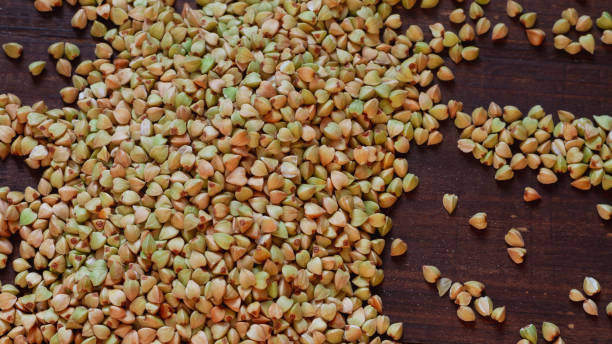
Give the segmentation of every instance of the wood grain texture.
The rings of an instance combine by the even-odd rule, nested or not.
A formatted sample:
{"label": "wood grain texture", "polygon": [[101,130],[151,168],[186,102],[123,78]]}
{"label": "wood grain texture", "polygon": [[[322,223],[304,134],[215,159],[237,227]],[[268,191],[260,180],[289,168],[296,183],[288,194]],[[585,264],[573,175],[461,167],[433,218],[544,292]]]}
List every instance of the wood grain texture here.
{"label": "wood grain texture", "polygon": [[[604,314],[605,305],[612,300],[612,225],[600,220],[595,210],[596,203],[612,201],[611,193],[599,189],[583,192],[569,187],[570,177],[564,176],[557,185],[543,186],[538,184],[532,171],[521,171],[513,181],[500,183],[493,181],[494,170],[482,166],[470,156],[465,156],[455,148],[458,133],[450,123],[443,123],[445,141],[437,148],[413,148],[408,155],[410,171],[420,176],[420,185],[415,191],[400,200],[389,213],[396,224],[389,237],[400,237],[408,243],[408,253],[401,257],[384,257],[385,282],[375,291],[382,295],[386,313],[392,320],[404,322],[404,343],[442,343],[455,344],[516,343],[519,328],[529,323],[540,325],[542,321],[551,321],[559,325],[566,343],[612,343],[612,320]],[[478,106],[486,106],[492,100],[501,105],[513,104],[526,111],[533,105],[541,104],[550,114],[564,108],[580,116],[612,113],[612,49],[598,42],[595,57],[582,53],[574,57],[553,49],[550,29],[564,8],[572,6],[596,19],[603,10],[612,10],[612,0],[582,1],[522,1],[525,9],[538,12],[538,26],[548,33],[544,46],[535,49],[529,45],[519,24],[505,15],[505,0],[494,0],[485,9],[486,15],[493,23],[504,22],[510,27],[509,39],[493,44],[488,37],[478,40],[480,59],[473,63],[449,64],[456,74],[456,81],[443,86],[444,99],[460,99],[469,111]],[[93,58],[94,41],[86,31],[77,31],[70,28],[69,21],[74,9],[67,5],[51,14],[37,14],[30,1],[0,0],[0,42],[17,41],[25,46],[24,56],[16,62],[0,56],[0,93],[13,92],[28,104],[43,98],[50,106],[61,106],[58,90],[70,83],[68,79],[58,76],[46,51],[48,45],[59,40],[72,41],[80,46],[83,58]],[[445,276],[457,281],[478,280],[486,284],[486,294],[492,298],[495,305],[506,305],[508,313],[506,324],[498,325],[479,316],[473,325],[462,324],[455,315],[456,307],[447,297],[439,298],[434,288],[423,281],[421,271],[422,264],[432,264],[439,267]],[[597,277],[604,289],[596,299],[600,312],[599,318],[587,317],[580,304],[572,304],[566,295],[571,288],[580,288],[585,275]],[[18,158],[10,158],[0,164],[0,184],[18,189],[36,185],[41,171],[32,171]],[[529,257],[522,266],[515,266],[507,256],[503,236],[510,227],[526,227],[530,231],[524,235]],[[449,0],[434,10],[401,11],[405,24],[429,24],[440,21],[449,27],[447,16],[456,4]],[[489,214],[489,229],[479,233],[468,226],[467,221],[472,214],[482,210]],[[445,214],[440,201],[446,192],[459,194],[459,205],[452,217]],[[522,200],[523,186],[534,186],[544,198],[539,203],[527,205]],[[27,64],[36,59],[49,62],[43,75],[32,79],[27,70]],[[11,280],[12,271],[6,269],[2,276],[2,282]],[[592,32],[598,41],[601,31],[594,28]],[[470,0],[462,5],[467,10]]]}

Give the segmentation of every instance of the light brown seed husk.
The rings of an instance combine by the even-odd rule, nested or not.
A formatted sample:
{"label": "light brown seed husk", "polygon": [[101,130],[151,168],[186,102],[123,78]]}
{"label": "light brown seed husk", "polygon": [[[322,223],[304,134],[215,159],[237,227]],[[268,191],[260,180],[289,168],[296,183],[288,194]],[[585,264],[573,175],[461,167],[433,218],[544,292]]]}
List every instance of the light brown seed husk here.
{"label": "light brown seed husk", "polygon": [[512,247],[524,247],[524,241],[521,233],[516,229],[512,228],[507,233],[504,238],[506,244]]}
{"label": "light brown seed husk", "polygon": [[468,281],[464,283],[463,288],[471,295],[475,297],[480,297],[485,289],[485,285],[481,282],[472,280],[473,281]]}
{"label": "light brown seed husk", "polygon": [[495,40],[500,40],[506,38],[508,34],[508,27],[503,23],[498,23],[493,27],[492,34],[492,39]]}
{"label": "light brown seed husk", "polygon": [[552,30],[553,33],[557,35],[560,34],[564,34],[570,31],[571,26],[568,20],[564,18],[559,18],[554,24]]}
{"label": "light brown seed husk", "polygon": [[67,59],[61,58],[57,61],[56,65],[56,69],[57,73],[61,75],[66,77],[70,77],[72,72],[72,67],[70,63]]}
{"label": "light brown seed husk", "polygon": [[467,306],[471,303],[472,299],[472,295],[466,291],[462,291],[458,293],[456,298],[455,299],[455,304],[462,306]]}
{"label": "light brown seed husk", "polygon": [[513,0],[508,0],[506,6],[506,12],[509,17],[514,18],[519,15],[523,12],[523,7],[517,2]]}
{"label": "light brown seed husk", "polygon": [[583,35],[579,37],[579,42],[582,48],[587,51],[591,54],[594,54],[595,50],[595,40],[592,34],[586,34],[588,35]]}
{"label": "light brown seed husk", "polygon": [[475,300],[474,303],[474,307],[477,313],[484,317],[487,317],[491,315],[493,310],[493,305],[492,300],[487,296],[483,296],[485,297],[480,297]]}
{"label": "light brown seed husk", "polygon": [[443,206],[446,211],[447,211],[449,215],[453,213],[456,208],[458,201],[458,196],[454,194],[444,194],[443,199]]}
{"label": "light brown seed husk", "polygon": [[554,172],[547,168],[541,168],[537,176],[537,180],[542,184],[553,184],[557,182],[558,178]]}
{"label": "light brown seed husk", "polygon": [[523,14],[522,14],[519,19],[520,23],[527,29],[529,29],[533,28],[536,22],[537,18],[537,13],[533,12],[527,12]]}
{"label": "light brown seed husk", "polygon": [[508,254],[512,261],[516,264],[521,264],[524,262],[524,258],[527,252],[527,250],[523,248],[517,247],[512,247],[507,249]]}
{"label": "light brown seed husk", "polygon": [[456,300],[457,296],[463,291],[464,291],[464,287],[462,283],[458,282],[453,282],[449,290],[449,298],[452,300]]}
{"label": "light brown seed husk", "polygon": [[465,22],[466,18],[466,16],[463,9],[459,8],[458,8],[454,10],[449,14],[449,21],[455,24],[459,24]]}
{"label": "light brown seed husk", "polygon": [[555,49],[559,50],[563,50],[572,42],[571,39],[564,35],[560,34],[561,35],[556,35],[554,38],[554,45]]}
{"label": "light brown seed husk", "polygon": [[575,55],[579,53],[582,49],[582,47],[579,42],[570,42],[564,49],[565,51],[571,55]]}
{"label": "light brown seed husk", "polygon": [[87,16],[85,10],[81,8],[81,9],[77,10],[73,16],[71,20],[71,25],[73,28],[82,29],[86,28],[87,24]]}
{"label": "light brown seed husk", "polygon": [[506,307],[504,306],[500,307],[495,308],[491,314],[491,318],[499,323],[503,323],[505,321],[506,317]]}
{"label": "light brown seed husk", "polygon": [[527,37],[530,44],[534,46],[538,46],[542,45],[546,35],[544,31],[540,29],[527,29],[526,32]]}
{"label": "light brown seed husk", "polygon": [[457,317],[461,320],[465,322],[471,322],[475,321],[475,314],[473,310],[468,306],[460,306],[457,310]]}
{"label": "light brown seed husk", "polygon": [[576,289],[571,289],[569,293],[569,299],[574,302],[581,302],[585,300],[586,298],[580,290]]}
{"label": "light brown seed husk", "polygon": [[563,9],[561,16],[569,22],[571,26],[575,26],[577,24],[578,18],[578,11],[574,8],[568,8],[564,10]]}
{"label": "light brown seed husk", "polygon": [[586,15],[581,15],[577,20],[575,27],[576,31],[581,32],[585,32],[590,31],[593,25],[593,22],[590,16]]}
{"label": "light brown seed husk", "polygon": [[612,45],[612,30],[608,29],[603,31],[601,38],[602,43],[606,44],[607,45]]}
{"label": "light brown seed husk", "polygon": [[584,278],[583,283],[583,289],[587,296],[593,296],[597,294],[601,291],[601,286],[598,280],[592,277],[588,276]]}
{"label": "light brown seed husk", "polygon": [[467,61],[473,61],[477,59],[479,55],[479,48],[474,46],[470,46],[462,49],[461,54],[462,57]]}
{"label": "light brown seed husk", "polygon": [[469,219],[469,224],[476,229],[481,230],[483,230],[487,228],[487,214],[484,212],[480,212],[475,214]]}
{"label": "light brown seed husk", "polygon": [[541,195],[538,192],[538,191],[531,187],[525,187],[524,190],[523,196],[523,200],[526,202],[533,202],[541,199]]}
{"label": "light brown seed husk", "polygon": [[390,256],[400,256],[406,253],[407,249],[407,245],[402,239],[398,238],[397,238],[392,241],[390,254],[392,255]]}
{"label": "light brown seed husk", "polygon": [[598,316],[598,312],[597,305],[593,300],[589,299],[588,299],[583,302],[583,309],[585,312],[586,313],[593,316]]}
{"label": "light brown seed husk", "polygon": [[560,330],[558,326],[553,323],[549,322],[543,322],[542,325],[542,333],[543,337],[546,341],[550,342],[557,338],[560,334]]}
{"label": "light brown seed husk", "polygon": [[476,32],[478,36],[483,35],[487,33],[490,29],[491,27],[491,23],[489,19],[485,17],[482,17],[477,21],[476,26]]}
{"label": "light brown seed husk", "polygon": [[440,297],[444,296],[449,290],[451,288],[452,282],[449,278],[441,277],[436,283],[437,290]]}
{"label": "light brown seed husk", "polygon": [[598,214],[601,219],[606,220],[610,220],[612,217],[612,205],[606,204],[597,204],[596,209]]}
{"label": "light brown seed husk", "polygon": [[2,49],[3,49],[5,53],[9,58],[16,59],[20,58],[23,52],[23,47],[21,44],[13,42],[9,42],[11,43],[6,43],[2,45]]}
{"label": "light brown seed husk", "polygon": [[30,72],[33,76],[37,76],[41,74],[44,70],[46,63],[43,61],[35,61],[31,63],[30,63],[28,67],[28,68]]}
{"label": "light brown seed husk", "polygon": [[49,45],[49,46],[47,50],[49,54],[50,55],[55,59],[59,59],[64,56],[65,44],[64,42],[56,42]]}
{"label": "light brown seed husk", "polygon": [[453,73],[451,69],[446,66],[441,66],[438,70],[436,74],[437,78],[441,81],[451,81],[455,79],[454,73]]}
{"label": "light brown seed husk", "polygon": [[436,282],[440,277],[441,275],[440,271],[437,267],[430,265],[423,265],[422,270],[425,281],[432,284]]}

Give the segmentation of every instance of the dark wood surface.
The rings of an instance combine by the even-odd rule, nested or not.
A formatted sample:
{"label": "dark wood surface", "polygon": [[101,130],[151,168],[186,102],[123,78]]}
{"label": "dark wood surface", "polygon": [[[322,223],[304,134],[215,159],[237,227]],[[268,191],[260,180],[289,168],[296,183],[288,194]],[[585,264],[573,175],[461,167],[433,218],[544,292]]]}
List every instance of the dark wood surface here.
{"label": "dark wood surface", "polygon": [[[438,148],[413,148],[408,155],[410,171],[420,176],[420,185],[415,191],[400,200],[390,212],[395,224],[390,237],[400,237],[408,242],[409,250],[405,256],[392,258],[385,255],[385,282],[376,291],[383,296],[385,312],[392,320],[404,322],[404,343],[515,343],[519,338],[518,329],[528,323],[555,322],[567,343],[612,343],[612,319],[605,315],[605,305],[612,300],[612,225],[599,219],[594,206],[601,202],[612,203],[611,193],[596,189],[586,192],[571,188],[569,175],[562,177],[557,185],[543,187],[538,184],[532,171],[523,171],[512,181],[500,183],[493,181],[494,170],[482,166],[470,156],[465,156],[456,149],[458,133],[450,123],[445,123],[442,130],[446,138]],[[572,6],[595,19],[604,10],[612,10],[612,0],[582,1],[522,1],[525,9],[539,13],[537,26],[548,32],[544,47],[534,48],[528,44],[519,24],[505,15],[505,0],[494,0],[484,10],[493,23],[504,22],[510,27],[508,40],[493,44],[489,38],[479,40],[480,59],[475,63],[449,64],[456,74],[456,81],[443,87],[444,99],[460,99],[469,111],[478,106],[486,106],[492,100],[501,105],[516,105],[526,112],[531,105],[540,104],[551,114],[562,108],[581,116],[612,113],[612,48],[603,46],[598,42],[595,57],[582,53],[574,57],[553,49],[550,29],[564,8]],[[0,56],[0,93],[14,92],[27,104],[42,99],[50,106],[62,105],[57,91],[70,81],[57,75],[46,51],[48,44],[62,40],[74,42],[80,46],[83,58],[93,58],[94,40],[85,32],[74,31],[68,24],[74,9],[67,5],[51,14],[38,14],[30,1],[0,0],[0,42],[17,41],[25,46],[24,56],[18,62]],[[478,280],[486,284],[487,292],[496,305],[507,305],[507,321],[500,326],[479,316],[474,325],[464,325],[455,316],[456,306],[445,297],[439,298],[434,288],[423,281],[421,271],[422,264],[432,264],[439,267],[445,276],[457,281]],[[587,316],[580,305],[569,301],[567,295],[570,288],[580,288],[585,275],[597,277],[604,290],[596,299],[601,315],[597,318]],[[40,172],[30,170],[20,159],[10,158],[0,164],[0,185],[8,185],[15,189],[36,185]],[[525,236],[528,257],[522,266],[514,265],[507,256],[503,236],[510,227],[527,227]],[[447,16],[455,2],[443,1],[439,9],[404,12],[405,24],[429,24],[439,21],[448,26]],[[489,228],[479,233],[468,226],[467,221],[472,214],[482,210],[489,214]],[[459,204],[455,213],[449,217],[442,208],[441,201],[443,193],[459,194]],[[522,200],[523,186],[534,186],[544,197],[539,203],[527,205]],[[27,70],[28,62],[44,59],[49,63],[43,75],[32,79]],[[9,268],[2,273],[2,282],[12,279],[13,272]],[[593,29],[592,33],[598,41],[601,31]]]}

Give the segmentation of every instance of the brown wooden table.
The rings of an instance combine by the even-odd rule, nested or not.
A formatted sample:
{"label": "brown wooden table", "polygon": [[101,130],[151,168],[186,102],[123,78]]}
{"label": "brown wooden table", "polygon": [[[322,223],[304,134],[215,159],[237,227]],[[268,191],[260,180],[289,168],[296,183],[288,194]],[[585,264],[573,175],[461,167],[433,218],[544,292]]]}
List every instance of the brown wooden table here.
{"label": "brown wooden table", "polygon": [[[408,155],[410,171],[420,176],[420,186],[390,210],[395,225],[389,237],[400,237],[408,242],[409,252],[401,257],[385,257],[385,282],[376,290],[383,296],[385,312],[392,320],[404,322],[404,343],[515,343],[519,338],[518,329],[527,324],[551,321],[560,326],[562,335],[567,343],[612,343],[612,319],[605,315],[605,305],[612,300],[612,224],[600,221],[594,206],[601,202],[612,203],[611,193],[596,189],[585,192],[571,188],[569,175],[562,177],[557,185],[543,186],[538,184],[532,171],[522,171],[510,182],[494,182],[494,169],[483,167],[470,156],[465,156],[456,149],[458,133],[450,123],[443,123],[445,141],[437,148],[413,148]],[[579,116],[612,113],[612,48],[603,46],[598,42],[595,57],[583,52],[573,57],[552,47],[551,27],[564,8],[572,6],[596,19],[603,10],[612,10],[612,0],[582,1],[522,1],[525,9],[538,12],[538,26],[548,34],[544,47],[535,48],[529,45],[519,24],[505,15],[505,0],[494,0],[484,10],[493,23],[504,22],[510,27],[509,39],[493,44],[488,37],[477,41],[481,51],[479,60],[473,63],[449,64],[456,74],[456,81],[443,87],[444,99],[460,99],[469,111],[478,106],[487,106],[492,100],[501,105],[516,105],[526,112],[532,105],[541,104],[550,114],[564,108]],[[61,106],[58,90],[70,81],[57,75],[53,63],[46,53],[47,46],[56,41],[72,41],[80,46],[83,58],[93,58],[94,41],[86,31],[75,31],[68,25],[74,9],[67,5],[51,14],[38,14],[30,1],[0,0],[0,42],[17,41],[25,46],[24,56],[18,62],[0,56],[0,93],[14,92],[28,105],[43,98],[49,106]],[[421,271],[422,264],[432,264],[439,267],[445,276],[457,281],[478,280],[486,284],[486,293],[498,305],[507,305],[507,320],[502,326],[478,316],[474,325],[464,325],[455,316],[456,306],[446,297],[438,298],[435,288],[423,282]],[[570,288],[581,288],[585,275],[597,277],[604,289],[596,299],[601,314],[597,319],[583,313],[581,305],[570,302],[567,295]],[[41,171],[31,171],[20,159],[10,158],[0,164],[0,184],[17,189],[36,185]],[[529,256],[522,266],[515,265],[508,258],[503,236],[510,227],[526,227],[530,231],[524,235]],[[403,12],[406,23],[429,24],[439,21],[449,26],[447,16],[455,2],[446,0],[437,10]],[[478,210],[489,213],[489,229],[479,233],[468,226],[467,219]],[[459,194],[459,204],[455,213],[449,217],[442,208],[441,199],[444,193]],[[539,203],[527,205],[522,200],[523,186],[534,186],[544,197]],[[43,75],[32,79],[27,70],[28,63],[40,59],[49,62]],[[14,275],[9,267],[3,272],[2,281],[10,281]],[[598,41],[602,31],[593,29],[592,33]]]}

